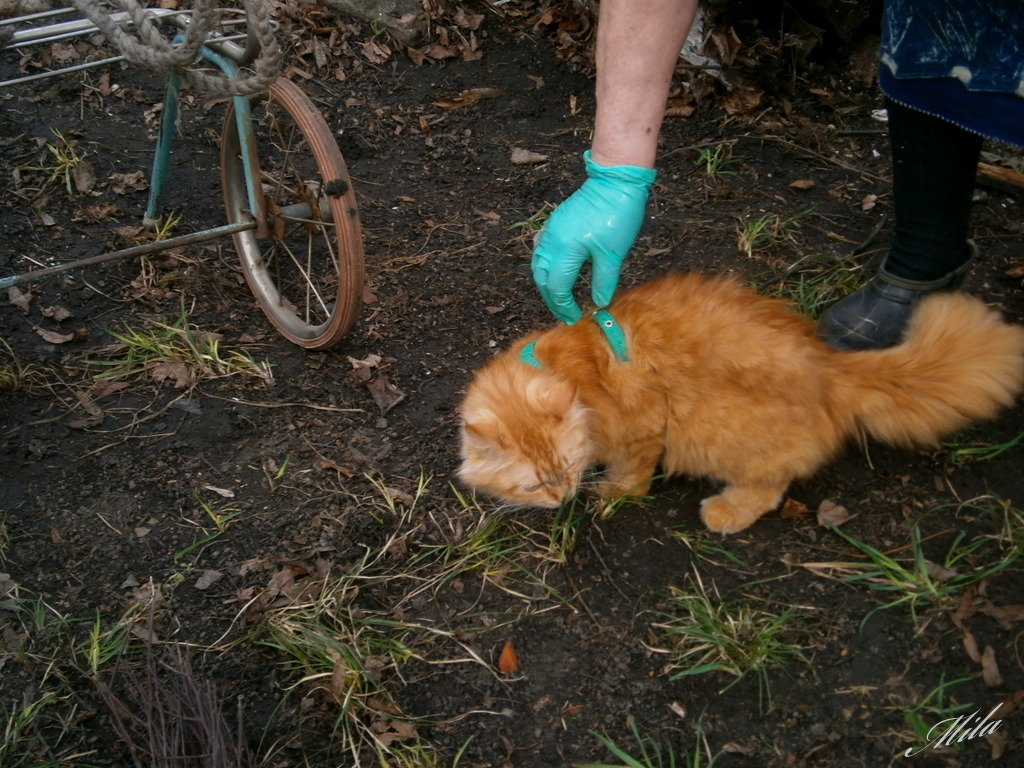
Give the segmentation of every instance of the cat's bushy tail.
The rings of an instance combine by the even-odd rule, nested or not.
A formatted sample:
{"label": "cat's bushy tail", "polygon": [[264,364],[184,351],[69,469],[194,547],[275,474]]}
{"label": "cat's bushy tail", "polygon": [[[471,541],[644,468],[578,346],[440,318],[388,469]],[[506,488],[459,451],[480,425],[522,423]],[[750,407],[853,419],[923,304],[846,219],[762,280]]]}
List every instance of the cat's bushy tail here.
{"label": "cat's bushy tail", "polygon": [[1024,386],[1024,328],[1005,323],[999,314],[978,299],[959,293],[942,293],[923,298],[912,317],[904,343],[884,350],[834,353],[831,358],[835,407],[878,440],[897,445],[932,444],[971,422],[992,417],[1003,407],[1010,405]]}

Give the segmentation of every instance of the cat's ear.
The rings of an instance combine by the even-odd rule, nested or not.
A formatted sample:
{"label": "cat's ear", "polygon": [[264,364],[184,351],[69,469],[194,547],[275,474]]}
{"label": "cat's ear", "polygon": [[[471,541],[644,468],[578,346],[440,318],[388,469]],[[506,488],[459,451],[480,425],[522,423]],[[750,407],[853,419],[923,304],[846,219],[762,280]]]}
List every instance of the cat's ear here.
{"label": "cat's ear", "polygon": [[540,409],[554,416],[562,417],[566,415],[576,398],[577,389],[570,381],[560,380],[553,384],[548,380],[536,380],[531,383],[528,394],[533,404]]}
{"label": "cat's ear", "polygon": [[480,454],[497,455],[503,452],[502,442],[503,432],[499,424],[493,421],[477,421],[464,423],[463,431],[465,446]]}

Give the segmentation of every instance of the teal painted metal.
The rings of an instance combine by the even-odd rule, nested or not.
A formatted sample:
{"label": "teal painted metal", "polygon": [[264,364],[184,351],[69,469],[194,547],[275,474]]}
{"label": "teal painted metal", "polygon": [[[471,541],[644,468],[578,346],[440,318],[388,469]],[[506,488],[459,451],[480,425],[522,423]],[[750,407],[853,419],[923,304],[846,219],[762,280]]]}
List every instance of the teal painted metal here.
{"label": "teal painted metal", "polygon": [[[254,166],[256,150],[249,98],[235,96],[233,100],[234,115],[239,137],[239,146],[243,167],[250,213],[259,220],[262,214],[256,193],[257,170]],[[230,78],[236,77],[238,66],[234,61],[204,46],[201,50],[202,56],[217,66]]]}
{"label": "teal painted metal", "polygon": [[159,220],[162,214],[162,197],[169,166],[174,134],[177,126],[179,110],[179,94],[182,80],[179,72],[171,71],[168,76],[159,136],[157,142],[150,179],[150,191],[145,216],[145,224],[150,227]]}

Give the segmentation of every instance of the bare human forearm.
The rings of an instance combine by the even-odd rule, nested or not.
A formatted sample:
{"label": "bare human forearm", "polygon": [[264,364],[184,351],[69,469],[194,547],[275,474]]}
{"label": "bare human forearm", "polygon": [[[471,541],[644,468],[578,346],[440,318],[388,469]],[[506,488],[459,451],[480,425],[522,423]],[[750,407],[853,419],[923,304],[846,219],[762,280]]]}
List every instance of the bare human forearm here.
{"label": "bare human forearm", "polygon": [[654,168],[659,133],[665,110],[669,86],[679,52],[692,24],[698,0],[601,0],[597,36],[597,110],[590,158],[600,165],[629,165]]}

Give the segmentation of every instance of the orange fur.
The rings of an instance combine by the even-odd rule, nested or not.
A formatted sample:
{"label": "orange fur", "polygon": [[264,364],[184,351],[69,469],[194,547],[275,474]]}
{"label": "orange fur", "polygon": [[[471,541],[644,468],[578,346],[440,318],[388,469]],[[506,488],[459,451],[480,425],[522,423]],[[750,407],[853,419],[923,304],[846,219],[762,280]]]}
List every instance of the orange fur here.
{"label": "orange fur", "polygon": [[[619,363],[594,322],[587,320],[523,338],[476,373],[462,406],[462,479],[470,486],[520,504],[553,508],[577,492],[584,469],[599,464],[606,470],[597,490],[605,497],[645,494],[659,464],[666,473],[705,476],[725,482],[723,492],[702,501],[702,518],[710,529],[725,533],[740,531],[777,505],[790,481],[813,474],[861,426],[879,440],[897,444],[931,443],[974,420],[988,418],[1012,402],[1024,384],[1024,328],[1007,324],[977,299],[960,294],[936,294],[921,301],[901,346],[879,351],[835,352],[816,337],[813,324],[793,312],[783,301],[760,296],[731,280],[672,274],[618,295],[610,309],[627,335],[630,362]],[[517,358],[524,345],[533,338],[540,370]]]}

